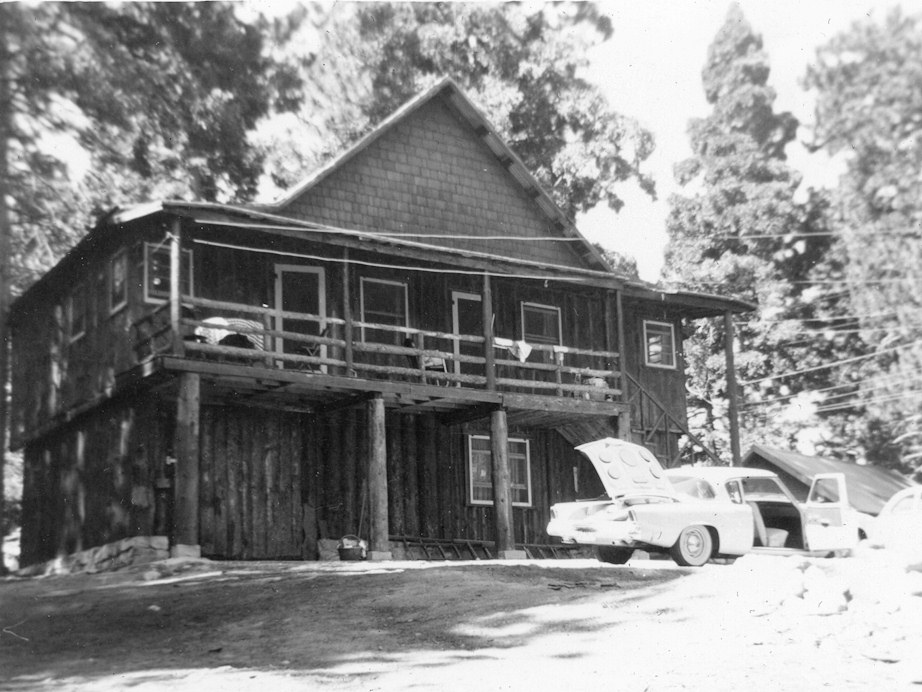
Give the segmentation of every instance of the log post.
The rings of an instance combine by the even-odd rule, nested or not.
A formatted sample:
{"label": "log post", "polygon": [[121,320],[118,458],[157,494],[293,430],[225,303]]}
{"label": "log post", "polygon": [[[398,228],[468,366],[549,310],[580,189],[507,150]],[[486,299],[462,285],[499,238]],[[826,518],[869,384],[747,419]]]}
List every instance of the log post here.
{"label": "log post", "polygon": [[386,441],[385,409],[382,395],[378,394],[368,401],[366,406],[369,441],[368,448],[367,481],[369,504],[370,526],[368,560],[390,560],[392,556],[389,541],[389,530]]}
{"label": "log post", "polygon": [[200,557],[201,551],[199,540],[199,438],[200,416],[200,375],[196,373],[183,373],[180,377],[176,416],[174,452],[176,462],[175,481],[175,506],[171,557]]}
{"label": "log post", "polygon": [[502,559],[523,559],[527,557],[524,551],[516,551],[513,533],[513,521],[511,497],[511,475],[508,454],[508,428],[506,410],[498,409],[491,412],[491,448],[496,550],[498,557]]}
{"label": "log post", "polygon": [[724,315],[725,339],[726,379],[728,402],[728,409],[731,455],[731,466],[741,466],[741,458],[739,425],[738,388],[735,370],[734,345],[734,328],[732,320],[732,312],[728,311]]}

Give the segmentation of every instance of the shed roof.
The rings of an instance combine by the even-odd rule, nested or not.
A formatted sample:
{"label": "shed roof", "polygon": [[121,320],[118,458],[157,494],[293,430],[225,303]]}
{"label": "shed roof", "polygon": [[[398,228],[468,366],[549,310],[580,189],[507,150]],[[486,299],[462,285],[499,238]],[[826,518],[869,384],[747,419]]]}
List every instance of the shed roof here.
{"label": "shed roof", "polygon": [[742,465],[752,465],[760,458],[786,472],[809,487],[815,474],[826,473],[841,473],[845,474],[850,504],[859,511],[874,515],[878,514],[886,501],[896,492],[913,484],[908,479],[897,473],[883,468],[840,461],[821,457],[805,455],[790,451],[758,445],[753,445],[744,456]]}

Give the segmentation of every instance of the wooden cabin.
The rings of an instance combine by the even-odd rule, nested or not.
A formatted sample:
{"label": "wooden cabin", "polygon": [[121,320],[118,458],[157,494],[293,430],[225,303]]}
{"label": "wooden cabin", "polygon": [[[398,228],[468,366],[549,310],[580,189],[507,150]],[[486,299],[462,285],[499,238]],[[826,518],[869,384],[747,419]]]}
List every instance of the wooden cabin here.
{"label": "wooden cabin", "polygon": [[492,555],[514,556],[550,541],[544,532],[551,503],[602,493],[590,465],[582,463],[572,446],[607,434],[646,443],[668,464],[677,462],[687,441],[682,321],[748,311],[752,306],[730,299],[661,289],[614,274],[455,84],[447,79],[417,98],[275,205],[242,207],[211,203],[163,202],[116,210],[104,217],[68,255],[13,305],[13,445],[25,454],[22,555],[24,565],[134,536],[168,535],[175,553],[230,559],[317,559],[319,540],[359,534],[369,542],[369,557],[386,559],[398,545],[429,540],[442,546],[481,546]]}

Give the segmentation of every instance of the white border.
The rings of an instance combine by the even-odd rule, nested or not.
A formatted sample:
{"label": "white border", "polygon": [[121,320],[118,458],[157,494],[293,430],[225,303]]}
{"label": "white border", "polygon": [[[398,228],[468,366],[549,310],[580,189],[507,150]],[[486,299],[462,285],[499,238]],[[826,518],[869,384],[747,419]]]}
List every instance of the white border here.
{"label": "white border", "polygon": [[[643,341],[644,363],[647,367],[672,370],[676,370],[678,366],[678,356],[675,332],[675,327],[673,323],[661,322],[650,320],[643,320]],[[672,365],[668,365],[660,363],[653,363],[649,362],[649,348],[648,333],[647,329],[648,325],[653,325],[661,327],[668,327],[670,331],[671,341]]]}
{"label": "white border", "polygon": [[[325,268],[305,265],[287,264],[275,264],[275,289],[274,293],[275,301],[275,331],[283,331],[282,301],[283,293],[282,276],[284,272],[311,274],[317,274],[318,292],[318,315],[322,318],[318,323],[318,333],[322,332],[326,324]],[[277,337],[274,352],[283,353],[283,339]],[[327,348],[326,344],[321,344],[320,357],[325,358],[327,354]],[[326,365],[321,365],[321,371],[326,373]]]}
{"label": "white border", "polygon": [[[468,489],[467,500],[470,505],[481,506],[493,506],[494,502],[492,499],[488,501],[473,499],[473,479],[472,448],[471,439],[489,440],[491,439],[489,435],[472,434],[467,434],[467,467]],[[533,487],[531,475],[531,463],[530,440],[526,438],[517,438],[509,437],[506,444],[514,442],[525,444],[526,467],[527,479],[526,487],[528,495],[528,499],[527,503],[517,502],[512,502],[512,506],[517,507],[533,507]],[[512,478],[510,476],[510,488]]]}

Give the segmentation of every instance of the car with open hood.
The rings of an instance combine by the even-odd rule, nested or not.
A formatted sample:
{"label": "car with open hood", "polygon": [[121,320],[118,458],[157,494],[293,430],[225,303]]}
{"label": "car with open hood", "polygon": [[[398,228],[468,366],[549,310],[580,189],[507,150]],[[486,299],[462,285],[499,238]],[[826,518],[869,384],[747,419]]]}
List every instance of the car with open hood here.
{"label": "car with open hood", "polygon": [[607,498],[554,504],[551,508],[551,518],[546,532],[566,543],[598,547],[599,559],[620,565],[628,561],[635,549],[669,553],[679,565],[700,566],[714,556],[739,556],[749,551],[753,542],[752,511],[748,505],[711,502],[679,495],[654,455],[642,446],[614,438],[607,438],[578,446],[577,450],[592,463],[606,491]]}
{"label": "car with open hood", "polygon": [[[736,557],[751,551],[755,544],[769,549],[795,548],[802,551],[827,552],[850,549],[858,540],[844,515],[847,498],[841,473],[817,478],[808,503],[798,503],[775,474],[765,470],[746,468],[692,467],[664,470],[654,455],[642,446],[622,440],[607,438],[576,447],[592,463],[605,489],[607,498],[553,504],[547,533],[566,543],[597,547],[599,560],[617,564],[626,563],[636,549],[669,554],[681,566],[701,566],[713,557]],[[764,522],[763,511],[771,516],[771,532]]]}

